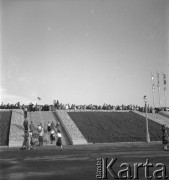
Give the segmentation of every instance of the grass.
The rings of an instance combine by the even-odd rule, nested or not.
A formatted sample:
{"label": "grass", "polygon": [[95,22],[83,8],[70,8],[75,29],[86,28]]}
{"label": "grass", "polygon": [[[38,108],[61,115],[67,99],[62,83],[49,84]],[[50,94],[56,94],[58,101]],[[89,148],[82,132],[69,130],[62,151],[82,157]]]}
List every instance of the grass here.
{"label": "grass", "polygon": [[7,146],[9,142],[9,135],[10,127],[11,119],[12,111],[0,111],[0,146]]}
{"label": "grass", "polygon": [[[132,112],[68,112],[69,115],[75,123],[82,133],[87,140],[88,142],[97,143],[123,142],[130,142],[145,141],[146,139],[146,125],[145,118],[142,117]],[[149,121],[149,129],[150,137],[151,141],[160,141],[161,139],[161,125],[150,120]]]}

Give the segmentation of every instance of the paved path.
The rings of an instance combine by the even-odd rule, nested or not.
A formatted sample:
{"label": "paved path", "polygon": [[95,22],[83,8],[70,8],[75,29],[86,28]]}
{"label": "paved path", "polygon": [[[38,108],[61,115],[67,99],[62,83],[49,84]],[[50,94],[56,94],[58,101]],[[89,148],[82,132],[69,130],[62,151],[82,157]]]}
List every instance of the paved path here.
{"label": "paved path", "polygon": [[[32,180],[37,179],[44,180],[48,179],[67,180],[92,180],[96,179],[96,159],[101,157],[106,158],[117,158],[117,162],[113,166],[113,170],[118,173],[121,163],[129,163],[132,169],[134,163],[145,163],[148,158],[150,163],[153,163],[154,167],[151,167],[149,172],[151,176],[156,169],[155,165],[158,163],[162,163],[166,166],[167,172],[166,172],[169,177],[169,151],[162,151],[162,143],[154,143],[125,143],[103,144],[84,145],[68,146],[64,146],[64,150],[56,150],[56,146],[51,146],[37,147],[37,149],[29,151],[24,151],[17,148],[10,148],[0,149],[0,179],[7,180],[26,180],[30,179]],[[139,179],[145,179],[144,174],[144,170],[142,167],[139,171]],[[108,179],[115,179],[110,176],[108,172]]]}
{"label": "paved path", "polygon": [[[56,115],[55,112],[49,111],[38,111],[34,112],[28,112],[28,117],[27,117],[29,124],[32,120],[36,128],[38,125],[38,124],[42,123],[43,127],[46,128],[47,128],[47,126],[48,122],[52,122],[53,121],[55,125],[56,125],[56,124],[59,120]],[[69,145],[71,144],[67,135],[62,125],[61,125],[62,141],[63,145]],[[48,140],[48,146],[50,143],[50,133],[45,133],[43,138]],[[56,141],[54,141],[53,144],[56,144]],[[44,144],[45,146],[45,143]]]}
{"label": "paved path", "polygon": [[56,121],[57,121],[61,124],[60,125],[62,136],[62,144],[65,145],[70,145],[71,143],[66,132],[65,131],[62,125],[62,124],[58,118],[55,112],[53,112],[53,116],[55,117]]}

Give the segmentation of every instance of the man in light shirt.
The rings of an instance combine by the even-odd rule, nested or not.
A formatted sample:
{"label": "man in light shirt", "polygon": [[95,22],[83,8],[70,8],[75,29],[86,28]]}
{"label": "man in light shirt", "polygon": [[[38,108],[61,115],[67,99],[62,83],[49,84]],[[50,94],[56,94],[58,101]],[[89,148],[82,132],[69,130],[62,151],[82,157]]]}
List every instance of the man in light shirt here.
{"label": "man in light shirt", "polygon": [[44,131],[43,133],[43,128],[41,124],[39,125],[38,126],[39,141],[39,146],[42,146],[43,144],[43,135]]}

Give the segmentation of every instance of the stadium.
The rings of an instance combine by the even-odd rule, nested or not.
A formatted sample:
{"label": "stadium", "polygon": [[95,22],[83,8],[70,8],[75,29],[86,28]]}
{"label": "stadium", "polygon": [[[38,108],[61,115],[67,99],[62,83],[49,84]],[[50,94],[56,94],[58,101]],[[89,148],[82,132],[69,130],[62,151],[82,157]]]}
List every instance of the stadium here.
{"label": "stadium", "polygon": [[[62,106],[51,105],[51,110],[41,110],[43,106],[40,106],[35,110],[29,107],[28,109],[26,118],[29,124],[33,123],[36,128],[40,123],[44,129],[43,140],[43,146],[36,145],[36,149],[24,150],[20,150],[24,139],[24,128],[23,123],[25,118],[24,109],[18,107],[17,104],[14,109],[1,109],[1,137],[0,141],[1,149],[1,171],[3,169],[2,178],[13,179],[37,179],[41,178],[48,179],[56,178],[63,179],[69,179],[73,178],[82,179],[89,178],[93,179],[96,178],[97,170],[95,167],[98,158],[117,158],[121,161],[130,159],[125,157],[129,153],[130,158],[133,158],[130,164],[136,159],[144,160],[147,153],[147,158],[151,155],[157,158],[153,162],[155,163],[161,156],[161,154],[158,158],[156,153],[163,153],[162,162],[167,162],[166,156],[168,156],[163,149],[162,140],[162,125],[165,124],[169,127],[168,115],[169,116],[168,111],[162,111],[155,113],[144,111],[146,107],[142,108],[143,112],[138,111],[131,108],[130,110],[105,110],[104,108],[100,110],[92,109],[58,109],[54,107],[60,107]],[[59,122],[62,135],[63,150],[56,149],[56,138],[51,145],[49,137],[50,133],[46,130],[49,122],[54,122],[55,126]],[[150,142],[147,144],[146,133],[146,115],[148,119],[148,126],[150,138]],[[144,174],[142,169],[139,174],[139,178],[145,175]],[[38,134],[35,127],[33,134]],[[8,156],[10,163],[5,160]],[[45,168],[42,172],[36,172],[42,169]],[[32,159],[37,159],[36,164]],[[72,166],[76,169],[71,170]],[[13,170],[9,168],[13,166]],[[34,171],[30,175],[30,171]],[[107,175],[111,178],[111,174]],[[72,164],[70,166],[69,160]],[[15,157],[11,157],[15,154]],[[60,168],[64,168],[61,171]],[[140,155],[138,156],[138,151]]]}

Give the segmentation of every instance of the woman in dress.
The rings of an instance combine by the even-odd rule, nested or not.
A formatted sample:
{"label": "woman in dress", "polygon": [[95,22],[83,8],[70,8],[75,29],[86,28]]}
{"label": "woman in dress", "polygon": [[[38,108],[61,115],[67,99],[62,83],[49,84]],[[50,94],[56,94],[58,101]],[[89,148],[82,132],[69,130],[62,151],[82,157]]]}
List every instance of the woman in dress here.
{"label": "woman in dress", "polygon": [[27,149],[27,147],[28,135],[29,135],[27,130],[25,130],[24,133],[23,138],[24,136],[23,143],[21,149]]}
{"label": "woman in dress", "polygon": [[52,129],[51,128],[50,135],[51,144],[53,144],[53,142],[55,139],[55,131]]}
{"label": "woman in dress", "polygon": [[48,121],[47,129],[48,133],[51,131],[51,123]]}
{"label": "woman in dress", "polygon": [[47,141],[46,144],[49,140],[51,129],[51,124],[48,120],[47,129]]}
{"label": "woman in dress", "polygon": [[30,135],[28,131],[26,129],[24,132],[23,138],[24,137],[23,143],[21,149],[31,150],[30,149]]}
{"label": "woman in dress", "polygon": [[58,138],[56,142],[56,146],[58,146],[62,149],[60,150],[63,150],[62,143],[62,139],[61,138],[62,136],[60,130],[57,131],[57,136]]}

